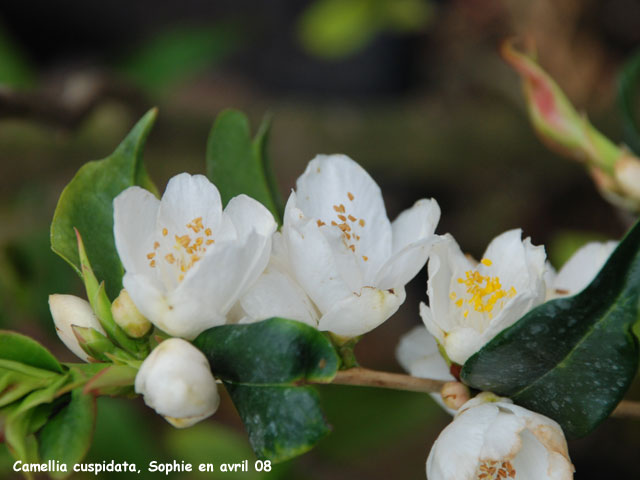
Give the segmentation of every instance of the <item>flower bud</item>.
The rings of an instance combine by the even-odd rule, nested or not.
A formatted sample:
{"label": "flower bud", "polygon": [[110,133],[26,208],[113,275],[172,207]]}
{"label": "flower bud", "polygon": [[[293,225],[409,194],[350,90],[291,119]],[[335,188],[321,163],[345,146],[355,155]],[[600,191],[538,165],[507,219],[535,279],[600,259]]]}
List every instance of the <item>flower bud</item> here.
{"label": "flower bud", "polygon": [[72,329],[72,325],[94,329],[99,332],[106,335],[103,329],[95,315],[89,303],[83,299],[72,295],[54,294],[49,296],[49,303],[50,309],[55,325],[58,336],[69,349],[77,356],[85,361],[89,361],[89,357],[80,345]]}
{"label": "flower bud", "polygon": [[188,342],[178,338],[170,338],[159,344],[143,362],[135,380],[135,392],[143,395],[145,403],[177,428],[189,427],[213,414],[217,410],[220,400],[215,380],[211,373],[208,361],[202,352]]}
{"label": "flower bud", "polygon": [[470,392],[468,387],[460,382],[448,382],[443,385],[440,393],[444,404],[450,409],[457,410],[470,399]]}
{"label": "flower bud", "polygon": [[111,309],[114,321],[130,336],[134,338],[140,338],[147,334],[151,328],[152,324],[140,313],[126,290],[122,289],[118,297],[113,301]]}
{"label": "flower bud", "polygon": [[592,126],[585,116],[577,112],[555,81],[539,66],[533,58],[514,49],[511,40],[502,45],[502,54],[505,60],[521,75],[530,118],[535,129],[544,142],[561,153],[581,161],[585,162],[594,182],[601,193],[608,201],[619,207],[640,212],[640,160],[625,149],[616,145]]}

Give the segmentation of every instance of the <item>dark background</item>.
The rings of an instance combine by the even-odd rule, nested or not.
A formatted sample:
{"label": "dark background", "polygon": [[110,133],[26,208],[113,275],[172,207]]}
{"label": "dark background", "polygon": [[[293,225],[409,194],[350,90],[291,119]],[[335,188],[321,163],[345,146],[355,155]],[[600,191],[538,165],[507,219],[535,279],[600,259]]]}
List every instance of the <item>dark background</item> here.
{"label": "dark background", "polygon": [[[288,193],[310,159],[317,153],[346,153],[363,165],[382,186],[390,218],[422,197],[436,197],[443,211],[438,233],[452,232],[463,248],[478,257],[494,235],[518,226],[537,244],[544,244],[556,268],[587,238],[619,238],[631,221],[600,198],[581,166],[548,151],[533,134],[526,116],[518,78],[499,58],[498,45],[512,34],[535,40],[540,61],[579,109],[587,112],[593,123],[617,143],[623,138],[615,100],[617,72],[640,43],[640,2],[629,0],[594,1],[512,0],[425,0],[109,1],[4,1],[0,7],[0,326],[34,336],[67,361],[73,357],[56,338],[46,303],[48,293],[82,293],[76,274],[48,249],[48,228],[59,193],[82,163],[109,155],[136,120],[150,107],[159,106],[160,115],[144,154],[149,172],[161,189],[170,177],[182,171],[203,172],[206,138],[216,114],[226,107],[247,111],[255,129],[266,111],[274,115],[271,152],[283,195]],[[448,419],[426,395],[330,386],[321,389],[325,410],[335,431],[310,453],[274,468],[268,479],[424,478],[424,465],[430,446]],[[178,432],[138,401],[101,399],[95,442],[87,461],[126,460],[145,466],[150,461],[230,462],[253,458],[233,405],[225,395],[216,416],[194,428]],[[635,477],[640,471],[634,456],[640,446],[639,422],[610,419],[589,437],[570,443],[577,479]],[[363,339],[356,350],[363,366],[399,372],[393,353],[399,336],[419,323],[418,303],[426,299],[424,271],[407,287],[407,300],[397,315]],[[0,445],[0,472],[8,471],[12,461]]]}

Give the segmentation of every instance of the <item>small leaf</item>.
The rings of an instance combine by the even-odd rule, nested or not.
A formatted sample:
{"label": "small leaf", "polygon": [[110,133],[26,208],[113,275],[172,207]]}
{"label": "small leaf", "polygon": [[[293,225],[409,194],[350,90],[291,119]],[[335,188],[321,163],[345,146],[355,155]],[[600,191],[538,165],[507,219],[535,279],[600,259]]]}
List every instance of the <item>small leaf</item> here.
{"label": "small leaf", "polygon": [[276,386],[259,387],[224,383],[242,419],[249,436],[250,443],[258,458],[279,462],[287,460],[309,451],[320,440],[331,431],[320,408],[318,394],[312,387],[298,387]]}
{"label": "small leaf", "polygon": [[44,347],[34,340],[28,337],[15,332],[10,331],[0,330],[0,359],[10,360],[23,363],[30,366],[56,372],[62,373],[63,369],[61,365],[53,355]]}
{"label": "small leaf", "polygon": [[279,318],[273,318],[259,322],[243,325],[225,325],[211,328],[198,336],[193,343],[207,355],[213,374],[223,380],[246,427],[251,444],[257,456],[277,462],[286,460],[309,450],[330,430],[320,408],[317,394],[312,387],[293,386],[306,381],[329,382],[336,376],[339,363],[338,357],[330,341],[318,330],[300,322]]}
{"label": "small leaf", "polygon": [[88,255],[92,260],[96,276],[105,281],[108,294],[112,298],[116,298],[122,287],[123,268],[116,251],[113,233],[113,199],[121,192],[132,185],[139,185],[157,194],[157,190],[149,178],[142,162],[142,151],[148,134],[155,120],[157,112],[153,108],[134,127],[129,134],[112,154],[103,160],[89,162],[82,167],[61,194],[51,226],[51,245],[53,250],[81,273],[74,227],[83,235]]}
{"label": "small leaf", "polygon": [[37,368],[15,361],[0,359],[0,407],[8,405],[35,390],[46,387],[56,380],[60,375],[50,371]]}
{"label": "small leaf", "polygon": [[[52,460],[67,464],[67,470],[72,473],[73,464],[80,462],[87,452],[90,446],[93,434],[96,416],[95,399],[92,395],[85,395],[81,389],[76,389],[71,392],[71,401],[52,417],[39,433],[38,437],[40,442],[39,452],[42,463]],[[62,478],[69,473],[50,473],[53,478]]]}
{"label": "small leaf", "polygon": [[638,100],[638,88],[640,84],[640,51],[637,51],[624,66],[618,77],[618,104],[622,114],[624,138],[629,147],[634,151],[636,155],[640,155],[640,133],[637,116]]}
{"label": "small leaf", "polygon": [[337,372],[339,361],[331,342],[320,332],[314,328],[300,322],[279,318],[273,318],[259,322],[241,325],[223,325],[206,330],[195,339],[194,345],[204,352],[209,360],[213,374],[224,381],[238,383],[262,385],[266,384],[291,385],[304,379],[316,382],[331,382]]}
{"label": "small leaf", "polygon": [[499,334],[466,362],[462,370],[462,379],[470,386],[513,398],[516,403],[554,419],[559,423],[569,437],[579,437],[587,434],[609,415],[625,394],[637,371],[639,350],[632,328],[638,317],[640,294],[640,223],[637,223],[621,242],[592,283],[576,296],[550,301],[534,309],[512,326]]}
{"label": "small leaf", "polygon": [[243,113],[235,110],[226,110],[218,115],[209,136],[206,155],[207,171],[207,177],[218,187],[224,206],[232,198],[240,194],[245,194],[257,200],[270,210],[276,220],[280,223],[282,218],[281,202],[265,151],[269,128],[268,123],[261,126],[255,139],[251,141],[250,134],[249,121]]}

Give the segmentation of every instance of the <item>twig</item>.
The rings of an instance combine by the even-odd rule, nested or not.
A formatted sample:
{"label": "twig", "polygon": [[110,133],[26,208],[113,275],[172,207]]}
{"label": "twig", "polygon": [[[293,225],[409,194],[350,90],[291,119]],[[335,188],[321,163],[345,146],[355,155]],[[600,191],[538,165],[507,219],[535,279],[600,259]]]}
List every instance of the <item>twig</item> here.
{"label": "twig", "polygon": [[378,371],[358,367],[345,370],[339,371],[332,383],[344,385],[364,386],[429,393],[439,392],[446,382],[437,380],[420,378],[402,374]]}
{"label": "twig", "polygon": [[[383,388],[426,393],[433,393],[440,392],[442,387],[446,382],[438,380],[419,378],[404,374],[386,372],[373,370],[358,367],[345,370],[339,371],[332,383],[335,384]],[[640,419],[640,402],[626,400],[622,400],[611,415],[618,418],[627,418]]]}

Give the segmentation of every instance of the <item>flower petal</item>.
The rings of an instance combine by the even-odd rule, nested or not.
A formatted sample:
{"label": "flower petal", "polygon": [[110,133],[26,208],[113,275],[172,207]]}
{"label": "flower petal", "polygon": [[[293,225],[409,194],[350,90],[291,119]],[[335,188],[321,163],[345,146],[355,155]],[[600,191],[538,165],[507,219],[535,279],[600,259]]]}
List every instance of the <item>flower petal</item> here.
{"label": "flower petal", "polygon": [[301,209],[306,217],[321,220],[330,228],[332,221],[338,224],[347,224],[353,237],[350,242],[359,258],[366,257],[367,261],[362,262],[361,266],[365,280],[373,281],[375,275],[392,252],[392,233],[380,189],[376,183],[362,167],[345,155],[318,155],[308,165],[304,173],[297,181],[297,207]]}
{"label": "flower petal", "polygon": [[371,331],[396,312],[405,299],[405,292],[403,286],[399,289],[383,291],[372,287],[363,287],[359,294],[352,294],[338,303],[320,318],[318,329],[322,331],[330,331],[338,335],[346,337],[355,337]]}
{"label": "flower petal", "polygon": [[202,297],[181,295],[175,291],[164,292],[156,288],[142,275],[131,274],[127,272],[123,279],[123,284],[140,312],[157,327],[173,336],[189,339],[193,339],[200,333],[210,327],[223,324],[225,320],[224,316],[219,315],[216,310],[206,308],[202,301]]}
{"label": "flower petal", "polygon": [[190,233],[186,226],[194,219],[202,216],[202,223],[213,230],[217,230],[222,216],[222,204],[218,190],[204,175],[191,175],[187,173],[182,173],[170,179],[164,192],[158,214],[157,232],[166,227],[174,235],[182,235]]}
{"label": "flower petal", "polygon": [[445,381],[455,381],[456,379],[451,374],[448,366],[439,352],[436,340],[428,331],[424,326],[416,326],[409,332],[401,337],[398,345],[396,349],[396,358],[402,367],[414,377],[428,378]]}
{"label": "flower petal", "polygon": [[352,294],[352,289],[344,277],[351,280],[352,285],[356,282],[359,274],[358,270],[347,263],[339,265],[334,256],[334,251],[329,241],[313,221],[306,218],[302,212],[296,206],[297,195],[292,191],[285,209],[285,220],[282,232],[286,245],[292,272],[302,287],[318,307],[321,312],[327,312],[338,302]]}
{"label": "flower petal", "polygon": [[[319,314],[312,302],[297,282],[272,261],[264,272],[241,299],[241,305],[245,313],[254,321],[258,321],[273,317],[281,317],[296,320],[317,328]],[[246,319],[241,323],[247,323]]]}
{"label": "flower petal", "polygon": [[576,294],[583,290],[595,277],[616,247],[618,242],[612,241],[602,243],[598,242],[591,242],[578,249],[564,265],[558,273],[554,281],[553,286],[555,292],[568,292],[565,294]]}
{"label": "flower petal", "polygon": [[119,194],[113,201],[114,211],[114,234],[116,248],[121,261],[126,271],[138,274],[145,274],[151,278],[155,278],[155,272],[149,266],[147,255],[153,248],[153,238],[160,201],[148,191],[136,186],[128,188]]}
{"label": "flower petal", "polygon": [[498,408],[490,404],[484,404],[461,412],[455,418],[440,434],[429,453],[426,466],[428,480],[447,480],[470,479],[475,478],[477,468],[480,462],[480,453],[485,440],[486,433],[499,414]]}

